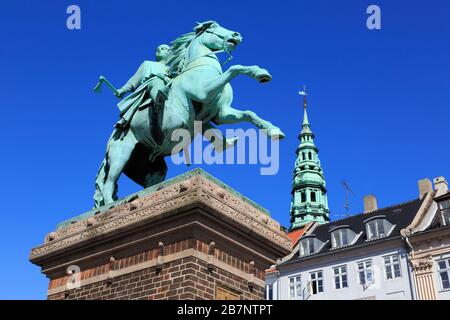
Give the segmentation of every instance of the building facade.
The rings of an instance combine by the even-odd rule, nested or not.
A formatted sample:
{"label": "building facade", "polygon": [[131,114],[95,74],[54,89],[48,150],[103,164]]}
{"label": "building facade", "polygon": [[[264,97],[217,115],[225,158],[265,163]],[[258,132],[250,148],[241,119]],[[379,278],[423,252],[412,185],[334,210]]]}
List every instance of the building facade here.
{"label": "building facade", "polygon": [[446,180],[441,177],[435,179],[435,191],[428,179],[419,181],[419,198],[405,203],[382,209],[376,208],[376,200],[374,196],[365,197],[365,213],[322,225],[315,223],[303,232],[292,253],[280,261],[266,272],[266,297],[274,299],[314,300],[319,299],[360,299],[407,300],[418,299],[423,300],[450,299],[450,196]]}
{"label": "building facade", "polygon": [[420,300],[446,300],[450,299],[450,195],[447,182],[443,177],[434,178],[435,190],[431,191],[431,182],[427,179],[422,180],[420,184],[423,186],[422,192],[431,193],[433,197],[429,210],[419,213],[416,218],[403,232],[409,246],[409,253],[408,257],[412,265],[416,291],[416,298]]}

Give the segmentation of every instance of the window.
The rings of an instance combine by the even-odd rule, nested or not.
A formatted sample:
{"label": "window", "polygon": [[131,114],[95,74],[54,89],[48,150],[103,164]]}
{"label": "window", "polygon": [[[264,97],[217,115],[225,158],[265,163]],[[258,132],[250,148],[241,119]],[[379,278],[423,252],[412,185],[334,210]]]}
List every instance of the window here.
{"label": "window", "polygon": [[441,289],[444,290],[450,289],[450,258],[442,260],[438,261],[437,260],[438,266],[438,273],[441,285]]}
{"label": "window", "polygon": [[316,193],[315,192],[311,192],[311,200],[312,202],[316,202]]}
{"label": "window", "polygon": [[306,160],[306,158],[305,153],[302,153],[302,160]]}
{"label": "window", "polygon": [[358,269],[359,281],[361,285],[368,285],[374,283],[374,278],[372,266],[372,260],[367,260],[358,263]]}
{"label": "window", "polygon": [[289,280],[289,298],[292,299],[297,299],[301,297],[301,276],[297,276],[293,277],[290,277]]}
{"label": "window", "polygon": [[312,160],[312,154],[310,151],[308,154],[308,159],[311,160]]}
{"label": "window", "polygon": [[302,203],[306,202],[306,194],[307,193],[303,192],[301,194],[301,201]]}
{"label": "window", "polygon": [[270,285],[266,285],[265,296],[265,300],[273,300],[273,286],[271,283]]}
{"label": "window", "polygon": [[309,238],[301,240],[300,245],[300,255],[303,256],[312,254],[315,252],[315,248],[314,243],[315,239],[313,238]]}
{"label": "window", "polygon": [[450,225],[450,200],[447,200],[440,203],[439,204],[439,205],[441,212],[443,224],[445,226]]}
{"label": "window", "polygon": [[332,247],[334,248],[338,248],[343,246],[348,245],[348,229],[338,229],[340,230],[333,231],[332,234]]}
{"label": "window", "polygon": [[336,289],[348,288],[347,268],[346,266],[341,266],[333,268],[333,269],[335,288]]}
{"label": "window", "polygon": [[384,257],[385,272],[386,278],[387,279],[393,279],[401,277],[401,270],[399,256],[397,255],[391,255]]}
{"label": "window", "polygon": [[366,223],[367,239],[370,240],[381,238],[386,236],[390,228],[391,229],[393,225],[389,223],[386,219],[382,218],[378,218],[370,221]]}
{"label": "window", "polygon": [[317,272],[312,272],[311,271],[310,276],[311,294],[314,295],[323,292],[323,272],[321,271],[315,271]]}

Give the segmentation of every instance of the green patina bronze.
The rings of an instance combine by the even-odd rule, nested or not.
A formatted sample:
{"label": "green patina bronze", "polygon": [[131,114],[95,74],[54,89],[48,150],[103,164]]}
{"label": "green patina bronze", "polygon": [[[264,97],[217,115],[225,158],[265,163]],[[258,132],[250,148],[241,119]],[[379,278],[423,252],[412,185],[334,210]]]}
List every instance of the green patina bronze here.
{"label": "green patina bronze", "polygon": [[296,150],[297,158],[295,162],[294,177],[292,185],[292,197],[290,213],[291,215],[291,230],[303,227],[306,224],[313,221],[320,223],[324,223],[329,221],[329,211],[326,193],[326,184],[322,169],[318,155],[319,151],[314,142],[314,135],[311,130],[307,112],[306,90],[299,92],[304,98],[303,104],[304,110],[302,129],[299,135],[300,144]]}
{"label": "green patina bronze", "polygon": [[[164,45],[158,47],[156,62],[146,61],[141,65],[135,75],[121,88],[117,90],[103,77],[95,89],[99,91],[101,84],[106,83],[118,98],[130,92],[118,105],[121,117],[116,125],[107,145],[106,155],[101,165],[95,181],[96,190],[94,195],[95,207],[100,207],[117,200],[117,181],[122,172],[138,184],[146,188],[161,182],[165,179],[167,168],[164,158],[172,153],[172,149],[180,142],[170,140],[175,129],[187,129],[194,138],[194,121],[202,121],[205,130],[221,124],[231,124],[247,121],[262,129],[273,139],[283,138],[284,134],[279,128],[257,116],[254,112],[240,110],[232,107],[233,91],[229,82],[235,77],[242,74],[252,77],[261,82],[271,81],[271,75],[265,70],[257,66],[234,65],[224,72],[216,54],[224,52],[228,54],[228,62],[231,58],[231,52],[243,41],[240,33],[228,30],[222,27],[215,21],[207,21],[196,25],[193,32],[185,34],[173,41],[171,47]],[[232,139],[223,141],[222,145],[230,146],[237,140]]]}

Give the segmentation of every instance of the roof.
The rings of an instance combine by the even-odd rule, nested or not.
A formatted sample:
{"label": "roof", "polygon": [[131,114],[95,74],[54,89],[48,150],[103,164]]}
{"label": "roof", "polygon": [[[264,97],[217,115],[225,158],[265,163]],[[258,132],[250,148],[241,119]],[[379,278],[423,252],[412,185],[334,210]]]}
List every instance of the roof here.
{"label": "roof", "polygon": [[286,234],[289,239],[291,240],[292,246],[292,247],[296,247],[295,246],[303,234],[305,233],[306,229],[305,227],[297,229],[296,229]]}
{"label": "roof", "polygon": [[[294,254],[291,259],[284,261],[282,264],[303,260],[321,254],[319,255],[338,252],[351,247],[356,247],[360,245],[367,244],[367,239],[365,223],[365,220],[379,216],[384,216],[389,222],[395,226],[391,233],[386,237],[370,241],[373,244],[385,241],[401,236],[400,231],[409,225],[414,218],[422,204],[423,199],[416,199],[411,201],[384,208],[368,213],[363,213],[339,220],[333,221],[326,224],[318,225],[309,236],[314,236],[326,244],[319,251],[312,255],[301,257],[297,254]],[[345,226],[349,228],[357,234],[361,233],[361,235],[356,242],[351,245],[331,250],[331,232],[329,231],[341,226]]]}
{"label": "roof", "polygon": [[447,191],[447,192],[439,196],[434,199],[435,201],[439,201],[447,199],[449,196],[450,198],[450,191]]}

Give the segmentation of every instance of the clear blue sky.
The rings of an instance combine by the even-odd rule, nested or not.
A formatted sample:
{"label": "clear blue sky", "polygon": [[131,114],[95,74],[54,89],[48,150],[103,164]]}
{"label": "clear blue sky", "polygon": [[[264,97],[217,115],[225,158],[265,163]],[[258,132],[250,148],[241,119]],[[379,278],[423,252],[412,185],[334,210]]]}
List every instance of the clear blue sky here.
{"label": "clear blue sky", "polygon": [[[207,171],[271,211],[273,217],[288,227],[289,221],[290,187],[298,133],[302,116],[300,98],[297,93],[302,83],[307,83],[309,90],[310,118],[328,185],[328,197],[332,213],[342,214],[345,195],[340,182],[346,179],[354,190],[351,209],[353,213],[361,212],[363,195],[374,192],[381,207],[413,199],[418,196],[417,180],[425,177],[450,176],[450,152],[448,147],[450,110],[450,4],[448,0],[410,1],[318,1],[185,1],[106,1],[3,1],[0,12],[0,85],[2,118],[1,165],[2,171],[0,188],[2,228],[0,243],[0,298],[45,298],[47,281],[37,268],[27,261],[30,248],[42,243],[45,235],[59,222],[89,210],[92,206],[93,181],[105,150],[105,144],[118,115],[115,97],[105,90],[102,95],[95,95],[91,90],[99,74],[105,74],[118,85],[126,81],[144,59],[152,59],[155,47],[191,30],[195,21],[215,19],[225,27],[241,32],[245,41],[235,50],[233,63],[248,65],[257,64],[271,71],[274,80],[264,86],[245,76],[234,80],[235,106],[252,109],[281,127],[288,137],[281,143],[281,168],[276,176],[259,176],[259,166],[201,166]],[[82,30],[70,32],[65,26],[66,7],[77,3],[82,9]],[[382,31],[371,31],[366,28],[366,7],[377,3],[382,9]],[[120,195],[126,195],[141,189],[123,177],[120,182]],[[169,164],[168,178],[188,170]]]}

